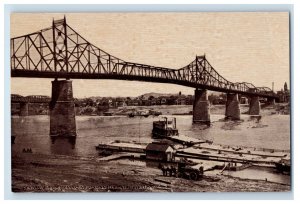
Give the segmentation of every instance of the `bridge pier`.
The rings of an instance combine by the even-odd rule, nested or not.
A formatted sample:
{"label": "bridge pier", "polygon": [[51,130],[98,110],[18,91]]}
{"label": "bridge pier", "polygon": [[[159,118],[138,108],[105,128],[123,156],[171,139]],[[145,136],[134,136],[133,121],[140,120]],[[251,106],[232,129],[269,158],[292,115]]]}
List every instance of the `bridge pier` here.
{"label": "bridge pier", "polygon": [[249,115],[260,115],[260,108],[261,110],[260,106],[259,97],[257,96],[251,96],[250,100],[249,109]]}
{"label": "bridge pier", "polygon": [[228,93],[227,96],[226,106],[225,115],[225,119],[240,120],[240,109],[239,105],[238,94],[230,93]]}
{"label": "bridge pier", "polygon": [[20,114],[18,115],[23,116],[28,116],[29,103],[27,102],[21,102],[20,105]]}
{"label": "bridge pier", "polygon": [[72,81],[68,80],[53,80],[52,83],[52,95],[51,100],[49,105],[50,113],[50,134],[53,144],[55,141],[56,137],[76,137],[76,131],[75,110],[75,106],[73,96]]}
{"label": "bridge pier", "polygon": [[204,90],[196,89],[195,92],[193,108],[193,123],[202,123],[208,125],[210,125],[210,110],[207,92],[207,90]]}

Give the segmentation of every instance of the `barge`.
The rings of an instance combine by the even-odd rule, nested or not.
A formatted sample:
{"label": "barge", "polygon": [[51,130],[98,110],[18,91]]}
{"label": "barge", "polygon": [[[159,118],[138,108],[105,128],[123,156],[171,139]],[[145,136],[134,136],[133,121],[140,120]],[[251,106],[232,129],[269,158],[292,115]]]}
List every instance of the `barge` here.
{"label": "barge", "polygon": [[214,164],[206,165],[206,170],[209,169],[235,170],[241,170],[253,166],[258,166],[276,168],[281,172],[286,173],[290,173],[290,155],[288,151],[243,147],[236,147],[225,145],[221,145],[213,144],[209,141],[196,139],[179,134],[179,132],[176,126],[176,119],[169,120],[165,117],[162,121],[154,121],[153,124],[152,137],[156,140],[151,143],[147,144],[133,143],[129,143],[117,141],[109,144],[99,144],[96,148],[103,155],[119,154],[119,156],[110,158],[110,159],[114,159],[128,156],[128,153],[133,154],[137,157],[144,158],[147,160],[151,160],[172,162],[180,160],[189,161],[196,161],[196,163],[210,162]]}
{"label": "barge", "polygon": [[117,142],[118,143],[102,144],[98,144],[98,146],[96,146],[96,150],[100,151],[99,152],[99,154],[106,155],[110,155],[114,153],[124,152],[133,153],[144,153],[145,151],[146,145],[141,144],[137,144]]}

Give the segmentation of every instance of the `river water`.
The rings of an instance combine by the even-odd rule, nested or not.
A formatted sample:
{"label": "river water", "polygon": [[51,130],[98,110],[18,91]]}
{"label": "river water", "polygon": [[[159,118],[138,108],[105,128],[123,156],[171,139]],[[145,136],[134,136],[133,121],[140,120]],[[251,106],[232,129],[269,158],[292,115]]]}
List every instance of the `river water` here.
{"label": "river water", "polygon": [[[148,118],[140,117],[129,118],[124,116],[76,116],[77,136],[75,148],[69,150],[67,142],[61,141],[52,144],[49,135],[49,116],[28,116],[26,117],[12,116],[12,134],[16,136],[15,143],[12,150],[18,152],[26,148],[30,148],[35,152],[46,154],[64,154],[88,156],[96,155],[95,146],[100,143],[104,143],[116,140],[126,141],[147,142],[151,142],[152,121],[160,119],[165,116],[155,117],[149,116]],[[177,124],[180,134],[196,138],[211,140],[217,144],[254,147],[285,150],[290,150],[290,138],[289,115],[270,115],[262,117],[260,124],[246,115],[242,115],[243,122],[237,123],[222,121],[223,115],[211,115],[212,126],[208,128],[196,124],[192,124],[192,116],[176,116],[177,120]],[[166,116],[170,118],[175,116]]]}
{"label": "river water", "polygon": [[[12,152],[17,153],[22,152],[24,148],[31,148],[34,153],[74,155],[81,156],[97,156],[96,145],[116,140],[126,141],[147,142],[151,142],[151,138],[152,124],[154,120],[162,119],[163,116],[155,117],[149,116],[148,118],[140,117],[129,118],[124,116],[76,116],[77,135],[75,147],[66,140],[62,139],[57,139],[53,145],[49,136],[49,116],[42,116],[28,116],[26,117],[12,116],[12,134],[16,136],[15,143],[12,147]],[[208,128],[204,126],[192,124],[192,116],[188,115],[176,116],[179,133],[191,137],[210,140],[217,144],[239,146],[285,150],[290,150],[290,117],[287,115],[268,115],[262,117],[258,124],[257,119],[252,119],[247,115],[242,115],[242,122],[227,122],[223,121],[224,115],[211,115],[212,126]],[[278,182],[289,183],[289,177],[285,176],[270,176],[270,170],[263,170],[262,179],[266,178]],[[250,169],[230,174],[230,175],[249,178],[246,172],[250,171],[251,174],[257,170]],[[174,117],[169,115],[169,118]]]}

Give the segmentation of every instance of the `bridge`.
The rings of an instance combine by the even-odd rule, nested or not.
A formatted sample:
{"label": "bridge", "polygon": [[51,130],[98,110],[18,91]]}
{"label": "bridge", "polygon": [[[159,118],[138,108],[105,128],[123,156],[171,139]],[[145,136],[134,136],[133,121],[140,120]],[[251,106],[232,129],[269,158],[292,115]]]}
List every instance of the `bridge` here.
{"label": "bridge", "polygon": [[51,98],[47,96],[39,95],[34,95],[26,96],[26,97],[16,94],[12,94],[11,97],[11,101],[12,105],[14,103],[20,104],[20,115],[22,116],[26,116],[28,115],[29,105],[31,103],[49,103],[51,100]]}
{"label": "bridge", "polygon": [[12,94],[11,97],[11,102],[14,103],[49,103],[51,99],[49,98],[51,97],[40,95],[33,95],[27,96],[25,97],[20,95],[14,94]]}
{"label": "bridge", "polygon": [[[61,120],[69,120],[73,121],[72,117],[76,117],[72,110],[74,105],[72,82],[68,79],[104,79],[127,80],[176,84],[185,86],[195,88],[195,98],[193,110],[193,122],[199,122],[210,123],[209,105],[207,97],[207,90],[209,90],[227,93],[226,118],[240,119],[240,113],[238,99],[238,94],[246,95],[251,98],[249,113],[251,114],[258,115],[260,110],[259,97],[266,98],[272,102],[277,97],[273,91],[267,87],[257,87],[250,83],[244,82],[231,82],[220,75],[208,61],[205,55],[201,56],[196,56],[195,60],[183,67],[178,69],[154,66],[130,62],[118,58],[108,53],[89,42],[66,23],[66,18],[59,20],[53,20],[52,26],[33,33],[11,38],[11,77],[20,77],[55,78],[52,82],[52,95],[50,105],[50,127],[53,122],[53,128],[57,127],[62,125],[57,118]],[[66,78],[66,80],[56,80],[59,78]],[[51,118],[56,119],[51,122]],[[71,125],[73,129],[76,126]],[[67,129],[70,127],[63,126]]]}

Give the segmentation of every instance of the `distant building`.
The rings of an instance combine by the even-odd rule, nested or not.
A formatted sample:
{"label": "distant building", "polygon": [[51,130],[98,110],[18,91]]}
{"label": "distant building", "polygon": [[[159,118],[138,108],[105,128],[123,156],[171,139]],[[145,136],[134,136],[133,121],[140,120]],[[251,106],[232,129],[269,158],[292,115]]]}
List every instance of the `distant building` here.
{"label": "distant building", "polygon": [[118,97],[118,99],[117,97],[114,101],[113,99],[113,103],[112,103],[114,107],[123,107],[127,106],[125,98]]}
{"label": "distant building", "polygon": [[139,100],[137,99],[130,99],[132,100],[127,100],[126,102],[127,106],[138,106],[139,104]]}
{"label": "distant building", "polygon": [[285,81],[284,87],[284,91],[288,91],[287,83]]}
{"label": "distant building", "polygon": [[277,96],[279,97],[278,102],[282,103],[286,103],[290,102],[290,92],[287,86],[287,84],[285,81],[284,88],[284,89],[280,91],[277,91]]}
{"label": "distant building", "polygon": [[172,147],[168,144],[162,143],[158,143],[155,142],[148,144],[146,148],[146,159],[164,161],[173,161],[174,159],[174,155],[175,151],[173,147]]}

